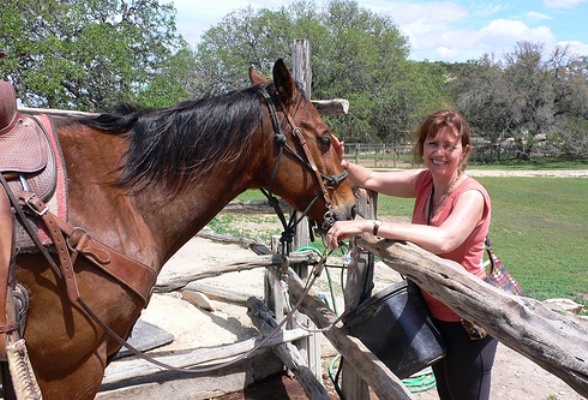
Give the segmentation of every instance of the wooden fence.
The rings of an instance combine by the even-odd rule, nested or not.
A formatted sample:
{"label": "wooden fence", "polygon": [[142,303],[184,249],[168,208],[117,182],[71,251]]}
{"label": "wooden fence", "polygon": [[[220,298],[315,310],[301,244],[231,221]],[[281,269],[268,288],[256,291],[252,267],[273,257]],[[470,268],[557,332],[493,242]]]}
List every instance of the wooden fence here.
{"label": "wooden fence", "polygon": [[[346,158],[356,163],[366,167],[379,168],[410,168],[414,166],[413,159],[413,145],[408,143],[394,144],[377,144],[345,143]],[[504,144],[499,144],[491,145],[488,141],[476,140],[472,147],[472,151],[469,161],[470,164],[487,164],[506,160],[516,158],[518,153],[514,143],[508,142]]]}

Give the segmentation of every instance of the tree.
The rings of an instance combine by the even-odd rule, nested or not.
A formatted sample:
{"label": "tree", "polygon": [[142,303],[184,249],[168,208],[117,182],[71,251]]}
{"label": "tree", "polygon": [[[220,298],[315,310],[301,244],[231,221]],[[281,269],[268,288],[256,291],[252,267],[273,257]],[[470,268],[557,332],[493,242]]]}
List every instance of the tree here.
{"label": "tree", "polygon": [[171,84],[168,88],[154,81],[162,78],[162,72],[173,74],[167,79],[185,78],[188,66],[177,62],[183,56],[183,62],[189,62],[189,49],[185,42],[176,34],[174,9],[172,5],[159,4],[158,0],[46,0],[41,2],[30,0],[4,0],[0,5],[0,46],[8,51],[8,58],[0,64],[0,70],[15,87],[21,101],[28,106],[60,108],[76,108],[80,110],[96,110],[115,102],[136,100],[143,93],[158,92],[155,105],[174,101],[187,95],[186,87]]}
{"label": "tree", "polygon": [[588,114],[588,71],[586,59],[569,54],[567,47],[556,47],[550,55],[546,55],[543,45],[520,41],[512,52],[505,54],[503,59],[498,60],[488,54],[478,60],[448,67],[452,75],[446,86],[454,96],[456,103],[471,124],[474,133],[489,139],[495,144],[500,138],[513,137],[517,140],[520,151],[519,155],[527,157],[535,150],[536,139],[552,138],[551,146],[564,148],[571,153],[580,154],[586,140],[581,138]]}
{"label": "tree", "polygon": [[[198,70],[202,77],[198,94],[217,94],[243,86],[247,78],[243,67],[252,65],[266,75],[277,58],[284,58],[289,63],[292,44],[295,39],[307,39],[311,44],[312,94],[315,99],[346,98],[350,101],[350,114],[326,119],[336,133],[349,141],[390,141],[397,132],[406,131],[414,116],[441,103],[440,91],[442,75],[438,68],[425,68],[408,61],[408,43],[389,17],[380,16],[359,7],[356,2],[335,0],[321,7],[313,3],[297,2],[274,11],[267,9],[253,11],[250,7],[230,13],[216,26],[205,32],[197,50]],[[389,109],[401,104],[403,109],[391,113]],[[415,79],[418,85],[408,85],[406,79]],[[409,115],[404,117],[406,109]]]}
{"label": "tree", "polygon": [[459,70],[458,75],[450,80],[453,90],[459,93],[457,104],[471,126],[474,135],[488,139],[492,143],[496,143],[517,128],[513,105],[516,98],[505,78],[501,62],[493,57],[486,55],[477,61],[471,61],[463,65]]}
{"label": "tree", "polygon": [[393,85],[385,85],[381,95],[376,99],[372,113],[372,125],[377,129],[377,135],[382,142],[399,144],[406,140],[413,139],[409,133],[415,131],[427,114],[439,108],[444,95],[441,89],[444,82],[444,70],[437,65],[428,63],[406,62],[397,72],[397,82]]}

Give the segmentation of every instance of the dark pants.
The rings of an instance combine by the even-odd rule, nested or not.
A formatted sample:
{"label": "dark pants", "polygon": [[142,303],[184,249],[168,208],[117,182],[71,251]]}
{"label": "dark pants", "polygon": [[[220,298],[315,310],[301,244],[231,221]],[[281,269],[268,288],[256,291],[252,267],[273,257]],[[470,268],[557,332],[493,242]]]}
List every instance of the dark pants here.
{"label": "dark pants", "polygon": [[489,336],[481,340],[471,340],[460,322],[446,322],[435,320],[435,324],[438,328],[447,346],[446,357],[432,366],[437,383],[437,390],[441,400],[488,400],[490,396],[491,380],[491,374],[498,342]]}

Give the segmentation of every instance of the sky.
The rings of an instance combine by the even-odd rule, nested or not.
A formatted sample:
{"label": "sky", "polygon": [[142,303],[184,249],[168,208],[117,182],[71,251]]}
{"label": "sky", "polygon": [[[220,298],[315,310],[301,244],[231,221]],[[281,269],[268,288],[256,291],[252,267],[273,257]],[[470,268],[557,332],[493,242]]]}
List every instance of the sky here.
{"label": "sky", "polygon": [[[417,61],[433,61],[462,62],[479,58],[486,54],[493,54],[499,58],[515,49],[517,42],[524,41],[543,44],[548,53],[557,45],[568,46],[570,54],[588,56],[588,0],[514,0],[501,2],[497,1],[460,0],[448,1],[419,1],[357,0],[358,5],[380,15],[390,17],[403,34],[407,37],[410,45],[410,59]],[[291,4],[291,0],[161,0],[167,3],[173,3],[177,11],[177,29],[191,45],[196,46],[201,36],[205,31],[221,22],[222,18],[231,12],[250,6],[255,10],[262,8],[275,9]],[[314,0],[315,5],[327,4],[327,0]]]}

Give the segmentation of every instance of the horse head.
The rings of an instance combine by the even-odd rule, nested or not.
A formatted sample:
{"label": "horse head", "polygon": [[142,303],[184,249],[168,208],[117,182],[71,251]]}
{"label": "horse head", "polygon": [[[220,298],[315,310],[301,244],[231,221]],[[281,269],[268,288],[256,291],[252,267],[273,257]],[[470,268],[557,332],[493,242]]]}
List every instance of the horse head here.
{"label": "horse head", "polygon": [[334,136],[315,107],[296,83],[282,60],[278,59],[273,68],[273,84],[258,74],[252,67],[249,71],[249,77],[252,83],[259,86],[265,98],[268,111],[265,117],[273,127],[275,135],[275,158],[269,157],[263,168],[267,171],[273,171],[270,181],[263,181],[260,185],[288,200],[295,209],[306,212],[310,220],[318,223],[320,231],[324,233],[335,220],[353,219],[355,211],[355,198],[347,177],[347,172],[341,167],[341,159],[332,145]]}

